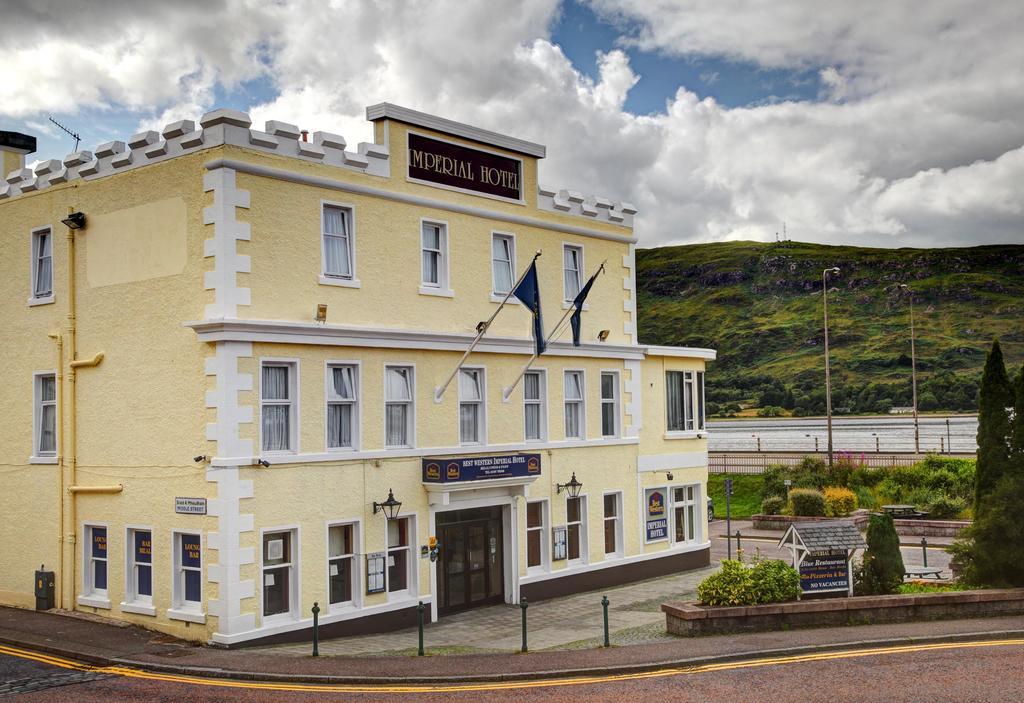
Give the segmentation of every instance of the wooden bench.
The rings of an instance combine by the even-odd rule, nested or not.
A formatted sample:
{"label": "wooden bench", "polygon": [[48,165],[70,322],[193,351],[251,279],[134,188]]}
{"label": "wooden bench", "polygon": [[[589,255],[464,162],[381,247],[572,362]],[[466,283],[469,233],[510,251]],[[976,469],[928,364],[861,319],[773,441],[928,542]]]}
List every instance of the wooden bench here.
{"label": "wooden bench", "polygon": [[906,578],[933,578],[940,581],[942,578],[941,574],[943,570],[942,568],[934,567],[905,567],[904,576]]}

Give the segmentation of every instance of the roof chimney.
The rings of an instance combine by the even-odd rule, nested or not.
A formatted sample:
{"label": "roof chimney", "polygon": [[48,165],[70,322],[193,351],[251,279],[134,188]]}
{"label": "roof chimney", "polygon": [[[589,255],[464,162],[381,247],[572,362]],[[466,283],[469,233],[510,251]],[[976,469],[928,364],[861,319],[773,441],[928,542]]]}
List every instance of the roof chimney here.
{"label": "roof chimney", "polygon": [[2,156],[2,170],[0,174],[0,179],[13,171],[24,168],[26,155],[36,152],[37,142],[36,137],[15,132],[0,130],[0,156]]}

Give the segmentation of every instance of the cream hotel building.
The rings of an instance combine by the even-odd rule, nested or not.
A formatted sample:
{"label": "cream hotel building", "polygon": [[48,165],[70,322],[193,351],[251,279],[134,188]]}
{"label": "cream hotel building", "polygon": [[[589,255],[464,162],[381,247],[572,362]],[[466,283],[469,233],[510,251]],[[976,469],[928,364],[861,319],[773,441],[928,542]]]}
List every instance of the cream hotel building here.
{"label": "cream hotel building", "polygon": [[[0,131],[4,180],[0,187],[0,302],[4,363],[0,369],[0,507],[10,528],[0,547],[0,603],[25,607],[47,607],[50,582],[54,607],[93,613],[201,642],[237,645],[309,638],[314,601],[319,603],[322,636],[349,635],[414,625],[419,601],[433,620],[467,608],[591,590],[709,564],[703,372],[713,350],[648,346],[637,339],[633,205],[539,183],[544,146],[385,103],[367,108],[375,142],[350,146],[343,137],[272,120],[256,130],[247,114],[225,109],[97,146],[25,168],[34,138]],[[547,337],[603,262],[583,307],[580,345],[557,333],[517,382],[534,350],[531,309],[508,294],[538,253],[536,270]],[[480,328],[480,341],[460,364]]]}

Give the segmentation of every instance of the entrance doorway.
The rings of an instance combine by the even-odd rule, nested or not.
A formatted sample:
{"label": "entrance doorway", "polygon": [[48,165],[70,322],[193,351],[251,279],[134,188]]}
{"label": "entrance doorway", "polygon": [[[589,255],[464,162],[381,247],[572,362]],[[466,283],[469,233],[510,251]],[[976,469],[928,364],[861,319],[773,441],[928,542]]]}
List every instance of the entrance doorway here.
{"label": "entrance doorway", "polygon": [[495,507],[449,511],[436,515],[440,554],[437,579],[439,594],[438,613],[445,614],[483,605],[501,603],[504,599],[502,514],[500,505]]}

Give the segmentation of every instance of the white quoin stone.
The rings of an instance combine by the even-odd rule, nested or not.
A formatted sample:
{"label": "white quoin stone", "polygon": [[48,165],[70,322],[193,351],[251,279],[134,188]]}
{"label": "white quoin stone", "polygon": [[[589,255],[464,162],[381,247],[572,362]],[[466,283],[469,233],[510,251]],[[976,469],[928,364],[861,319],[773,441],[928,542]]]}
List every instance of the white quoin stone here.
{"label": "white quoin stone", "polygon": [[148,130],[136,134],[131,137],[130,138],[127,145],[133,149],[144,148],[159,141],[160,137],[159,133],[153,130]]}
{"label": "white quoin stone", "polygon": [[65,166],[72,167],[87,163],[93,160],[93,156],[91,152],[82,150],[84,151],[76,152],[69,154],[64,158],[63,162]]}
{"label": "white quoin stone", "polygon": [[97,158],[103,158],[116,155],[124,152],[126,148],[125,142],[119,141],[109,141],[96,147],[95,154]]}
{"label": "white quoin stone", "polygon": [[249,128],[252,124],[251,119],[248,114],[238,111],[225,108],[220,108],[204,114],[200,120],[200,125],[205,128],[223,124]]}
{"label": "white quoin stone", "polygon": [[327,132],[319,131],[313,132],[313,143],[323,147],[343,150],[347,147],[347,142],[343,136]]}
{"label": "white quoin stone", "polygon": [[278,120],[269,120],[265,122],[265,132],[274,136],[290,139],[299,139],[301,132],[298,126]]}
{"label": "white quoin stone", "polygon": [[13,184],[27,180],[32,177],[32,170],[25,168],[17,169],[7,174],[6,179],[7,183]]}
{"label": "white quoin stone", "polygon": [[192,120],[180,120],[166,125],[163,131],[163,137],[166,139],[173,139],[195,131],[195,122]]}
{"label": "white quoin stone", "polygon": [[46,175],[57,171],[62,167],[62,163],[56,159],[51,159],[49,160],[43,161],[38,164],[35,169],[35,174],[38,176]]}

